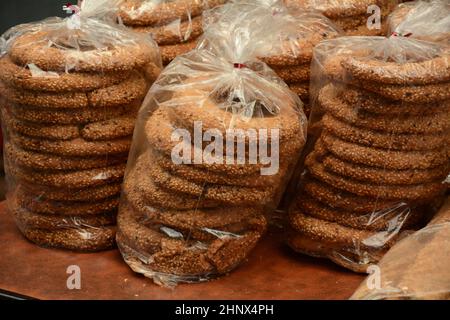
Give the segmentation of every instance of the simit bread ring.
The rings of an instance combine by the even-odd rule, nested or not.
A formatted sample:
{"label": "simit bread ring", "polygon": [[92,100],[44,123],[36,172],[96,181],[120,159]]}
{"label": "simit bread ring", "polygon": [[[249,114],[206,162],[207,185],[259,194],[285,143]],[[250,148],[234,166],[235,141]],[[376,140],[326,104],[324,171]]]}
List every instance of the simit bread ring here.
{"label": "simit bread ring", "polygon": [[162,62],[165,67],[167,65],[178,56],[186,53],[192,50],[194,50],[197,44],[197,40],[195,38],[194,40],[187,42],[177,44],[169,45],[162,45],[159,47],[161,54]]}
{"label": "simit bread ring", "polygon": [[136,117],[133,115],[120,116],[120,117],[102,121],[88,124],[83,127],[80,131],[81,137],[89,141],[103,141],[112,140],[125,137],[130,137],[133,135],[135,120]]}
{"label": "simit bread ring", "polygon": [[310,77],[310,65],[308,64],[303,64],[303,65],[284,67],[274,67],[273,70],[276,74],[288,84],[291,84],[304,82],[309,81]]}

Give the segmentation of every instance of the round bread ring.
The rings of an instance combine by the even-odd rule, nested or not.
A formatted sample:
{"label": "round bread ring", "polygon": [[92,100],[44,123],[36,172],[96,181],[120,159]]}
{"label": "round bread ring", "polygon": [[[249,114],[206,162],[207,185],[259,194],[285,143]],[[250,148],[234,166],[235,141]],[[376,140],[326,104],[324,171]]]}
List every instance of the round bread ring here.
{"label": "round bread ring", "polygon": [[279,184],[280,177],[284,176],[287,168],[280,168],[280,174],[271,176],[264,176],[258,173],[243,177],[227,175],[222,173],[218,173],[206,170],[199,169],[194,166],[182,164],[178,165],[173,163],[171,159],[154,150],[151,151],[152,156],[160,167],[171,174],[193,182],[199,184],[209,183],[236,186],[248,187],[253,188],[258,187],[263,189]]}
{"label": "round bread ring", "polygon": [[121,183],[117,182],[98,186],[80,189],[63,189],[55,188],[33,184],[29,184],[24,182],[20,182],[20,186],[24,189],[26,193],[32,195],[36,198],[57,201],[66,201],[64,202],[77,201],[84,202],[101,200],[114,197],[114,196],[119,197],[121,192]]}
{"label": "round bread ring", "polygon": [[113,158],[119,156],[126,156],[130,150],[131,144],[131,136],[108,141],[87,141],[81,138],[77,138],[72,140],[58,141],[27,137],[11,133],[9,136],[11,142],[16,145],[25,150],[60,156],[75,157],[93,157],[110,156]]}
{"label": "round bread ring", "polygon": [[202,185],[181,178],[170,174],[159,167],[153,159],[148,158],[148,162],[149,164],[147,172],[157,186],[160,186],[172,191],[200,197],[201,196],[206,199],[218,201],[235,206],[242,206],[259,205],[263,206],[273,200],[274,192],[274,187],[263,190],[256,188],[241,187],[221,185],[215,185],[207,183]]}
{"label": "round bread ring", "polygon": [[376,237],[377,231],[359,229],[343,226],[337,223],[321,220],[307,215],[300,211],[290,213],[289,217],[290,223],[294,230],[314,241],[318,241],[338,251],[346,248],[347,247],[353,248],[357,246],[361,250],[368,250],[376,248],[380,249],[388,247],[392,244],[392,237],[398,233],[398,230],[391,230],[390,236],[386,235],[383,237]]}
{"label": "round bread ring", "polygon": [[19,225],[19,229],[26,238],[37,245],[44,247],[63,248],[68,250],[84,252],[94,252],[111,249],[115,246],[116,226],[94,227],[87,227],[56,230],[51,230],[32,228],[23,225]]}
{"label": "round bread ring", "polygon": [[113,108],[89,108],[62,110],[52,110],[15,105],[7,106],[12,115],[17,119],[23,121],[27,121],[32,123],[58,125],[72,125],[85,124],[113,119],[123,116],[125,114],[136,114],[136,105],[132,104]]}
{"label": "round bread ring", "polygon": [[342,17],[333,20],[334,24],[339,27],[344,31],[354,30],[362,26],[366,26],[368,18],[368,16],[365,12],[364,14],[357,15],[346,17]]}
{"label": "round bread ring", "polygon": [[100,200],[93,202],[57,202],[36,198],[26,193],[19,188],[13,196],[17,197],[18,204],[21,208],[25,208],[33,213],[42,214],[62,216],[74,216],[78,215],[86,216],[104,214],[112,211],[118,208],[119,204],[119,200],[117,197]]}
{"label": "round bread ring", "polygon": [[422,184],[440,181],[444,181],[450,171],[450,163],[447,163],[442,166],[425,170],[392,170],[384,168],[377,168],[348,162],[340,159],[330,154],[321,157],[322,163],[327,170],[336,174],[363,182],[367,182],[376,184],[397,185],[407,185]]}
{"label": "round bread ring", "polygon": [[191,41],[197,38],[202,35],[203,31],[203,23],[202,16],[198,16],[190,20],[182,21],[176,20],[171,23],[167,25],[161,26],[137,26],[133,27],[134,31],[145,33],[149,33],[158,45],[171,45]]}
{"label": "round bread ring", "polygon": [[126,155],[119,157],[109,157],[105,156],[85,158],[73,157],[66,157],[28,151],[20,148],[10,143],[5,143],[5,156],[12,161],[20,166],[36,170],[84,170],[114,165],[126,162]]}
{"label": "round bread ring", "polygon": [[125,115],[120,117],[102,121],[98,122],[90,123],[86,125],[80,130],[80,134],[82,138],[88,141],[104,141],[117,139],[126,137],[130,137],[133,135],[135,123],[136,118],[135,115]]}
{"label": "round bread ring", "polygon": [[325,182],[345,191],[365,197],[372,197],[391,200],[400,200],[405,202],[419,200],[433,199],[437,196],[442,193],[445,188],[441,182],[436,182],[424,184],[410,185],[387,185],[372,184],[350,179],[344,177],[330,172],[326,170],[323,164],[317,162],[314,158],[315,154],[311,154],[307,162],[307,166],[310,173],[317,179]]}
{"label": "round bread ring", "polygon": [[302,212],[311,217],[329,222],[333,222],[346,227],[374,231],[382,231],[391,230],[394,228],[408,228],[415,225],[419,219],[424,215],[420,210],[412,210],[406,205],[395,207],[382,211],[369,211],[364,214],[352,212],[352,211],[333,208],[325,204],[315,200],[303,194],[302,200],[298,201],[297,208]]}
{"label": "round bread ring", "polygon": [[69,172],[41,172],[34,170],[21,167],[17,165],[10,165],[8,159],[5,159],[5,170],[9,175],[17,180],[25,182],[29,184],[37,184],[56,188],[80,190],[80,189],[85,188],[94,187],[116,182],[120,182],[123,178],[126,166],[125,164],[115,165],[114,166]]}
{"label": "round bread ring", "polygon": [[[336,188],[324,182],[308,177],[308,179],[303,182],[302,189],[309,196],[333,208],[349,211],[361,214],[366,214],[376,212],[385,211],[405,204],[405,202],[399,201],[391,201],[383,199],[359,196]],[[299,196],[297,201],[302,202],[302,197]],[[412,203],[408,201],[408,205],[412,205]]]}
{"label": "round bread ring", "polygon": [[397,170],[429,169],[439,167],[448,163],[449,159],[448,150],[416,151],[399,151],[373,148],[350,143],[326,133],[321,136],[325,148],[339,158],[356,163],[381,168]]}
{"label": "round bread ring", "polygon": [[137,255],[151,258],[146,260],[150,263],[142,265],[141,271],[147,269],[157,273],[162,273],[189,278],[193,276],[206,276],[215,273],[225,273],[229,271],[245,259],[261,237],[262,233],[257,231],[250,231],[238,237],[228,237],[218,238],[213,241],[203,244],[206,246],[191,246],[192,241],[188,241],[178,238],[171,238],[161,232],[146,227],[135,219],[140,217],[130,207],[122,206],[118,218],[118,235],[117,240],[120,250],[129,248],[134,250],[127,250],[124,256],[125,260],[128,264],[137,258]]}
{"label": "round bread ring", "polygon": [[54,126],[41,125],[22,121],[14,118],[6,108],[1,108],[2,119],[6,125],[7,129],[20,134],[31,137],[40,138],[45,138],[57,140],[69,140],[77,138],[80,136],[79,131],[79,127],[76,125]]}
{"label": "round bread ring", "polygon": [[33,33],[26,33],[21,35],[15,39],[10,48],[9,54],[11,59],[15,64],[23,66],[32,63],[43,70],[61,71],[72,70],[76,72],[125,72],[142,68],[153,59],[155,49],[146,44],[136,40],[133,44],[122,45],[118,42],[113,49],[105,50],[93,50],[83,51],[71,49],[72,50],[62,50],[48,44],[48,31],[40,31]]}
{"label": "round bread ring", "polygon": [[65,215],[61,216],[40,214],[32,212],[20,206],[15,196],[10,199],[10,208],[18,224],[28,226],[26,227],[51,230],[58,229],[78,228],[89,227],[98,227],[116,224],[116,211],[95,215],[83,215],[69,216]]}
{"label": "round bread ring", "polygon": [[318,100],[321,108],[335,117],[340,120],[358,127],[366,128],[379,131],[383,131],[392,134],[401,134],[406,133],[421,134],[425,133],[428,134],[448,132],[450,129],[450,117],[444,117],[440,114],[432,114],[419,117],[406,115],[395,117],[387,117],[383,115],[369,114],[365,114],[353,106],[347,104],[338,97],[334,96],[329,87],[326,87],[320,91]]}
{"label": "round bread ring", "polygon": [[199,208],[213,208],[217,207],[221,204],[216,201],[207,200],[202,197],[192,197],[186,194],[174,193],[162,187],[157,187],[147,173],[147,165],[149,164],[144,161],[146,157],[141,157],[136,162],[136,166],[128,172],[124,182],[124,193],[126,194],[128,201],[141,211],[145,211],[146,207],[152,207],[177,210],[191,210]]}
{"label": "round bread ring", "polygon": [[118,84],[124,79],[130,77],[126,74],[122,73],[57,73],[57,76],[40,77],[33,76],[28,68],[19,66],[13,63],[8,55],[0,59],[0,79],[9,86],[24,90],[30,90],[48,92],[86,92]]}
{"label": "round bread ring", "polygon": [[444,53],[443,55],[432,59],[418,62],[412,62],[401,64],[394,62],[390,62],[375,60],[366,60],[350,57],[343,59],[342,64],[343,68],[349,72],[352,76],[360,81],[367,82],[372,82],[384,84],[401,85],[411,86],[412,85],[419,85],[436,84],[450,81],[450,53]]}
{"label": "round bread ring", "polygon": [[177,56],[182,55],[190,51],[194,50],[197,44],[197,39],[193,39],[192,41],[176,44],[170,45],[162,45],[158,48],[160,49],[163,66],[167,66],[170,62],[176,58]]}
{"label": "round bread ring", "polygon": [[425,134],[395,134],[379,132],[356,127],[343,122],[331,115],[327,114],[322,119],[323,129],[335,136],[340,137],[346,141],[370,147],[384,148],[384,149],[404,151],[413,151],[434,150],[449,147],[450,135],[440,134],[431,135]]}
{"label": "round bread ring", "polygon": [[[317,43],[324,39],[320,34],[316,34],[308,38],[298,39],[295,44],[291,39],[291,41],[287,40],[282,45],[281,53],[277,55],[271,55],[260,57],[258,58],[273,68],[278,67],[286,67],[302,65],[310,63],[312,58],[313,49]],[[295,49],[292,47],[295,46]]]}
{"label": "round bread ring", "polygon": [[302,65],[283,67],[277,66],[273,67],[273,71],[282,79],[289,85],[290,84],[299,83],[309,81],[310,77],[310,67],[307,63]]}
{"label": "round bread ring", "polygon": [[[343,90],[339,90],[338,95],[342,100],[345,103],[366,112],[378,115],[387,115],[398,116],[409,115],[420,116],[441,113],[443,117],[444,115],[450,113],[450,100],[446,100],[436,103],[436,102],[428,104],[418,103],[408,103],[401,101],[392,101],[383,99],[378,95],[349,86],[348,86]],[[333,85],[331,85],[333,89],[323,89],[326,90],[332,90],[337,92]]]}

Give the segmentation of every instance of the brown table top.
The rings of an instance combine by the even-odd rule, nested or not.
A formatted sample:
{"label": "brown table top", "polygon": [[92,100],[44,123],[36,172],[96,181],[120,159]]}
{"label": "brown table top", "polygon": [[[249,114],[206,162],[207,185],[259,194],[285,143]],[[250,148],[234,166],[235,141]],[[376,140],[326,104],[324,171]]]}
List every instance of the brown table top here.
{"label": "brown table top", "polygon": [[[61,250],[40,248],[26,240],[15,227],[12,217],[7,212],[4,201],[0,206],[0,289],[18,294],[40,299],[190,299],[228,299],[345,299],[349,298],[365,276],[352,273],[325,260],[308,257],[294,253],[282,243],[280,232],[270,232],[254,250],[247,261],[230,274],[212,281],[198,284],[180,284],[174,289],[163,288],[156,285],[150,280],[134,273],[122,260],[118,250],[89,254],[75,253]],[[70,275],[66,273],[69,265],[78,265],[81,270],[81,290],[67,290],[66,280]]]}

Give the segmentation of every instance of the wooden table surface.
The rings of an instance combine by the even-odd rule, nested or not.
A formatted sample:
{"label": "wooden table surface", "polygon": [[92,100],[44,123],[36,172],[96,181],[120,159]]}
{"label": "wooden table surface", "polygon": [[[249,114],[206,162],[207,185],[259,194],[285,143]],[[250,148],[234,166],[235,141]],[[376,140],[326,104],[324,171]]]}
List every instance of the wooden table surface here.
{"label": "wooden table surface", "polygon": [[[91,254],[75,253],[61,250],[41,248],[27,241],[16,228],[11,216],[7,212],[4,201],[0,206],[0,290],[6,291],[39,299],[190,299],[250,299],[348,299],[364,278],[363,275],[354,274],[325,260],[307,257],[294,253],[282,243],[282,233],[271,231],[252,253],[247,261],[230,274],[212,281],[198,284],[182,284],[173,289],[159,287],[150,280],[132,272],[122,260],[117,250]],[[66,283],[69,276],[66,269],[72,265],[79,266],[81,271],[81,290],[69,290]]]}

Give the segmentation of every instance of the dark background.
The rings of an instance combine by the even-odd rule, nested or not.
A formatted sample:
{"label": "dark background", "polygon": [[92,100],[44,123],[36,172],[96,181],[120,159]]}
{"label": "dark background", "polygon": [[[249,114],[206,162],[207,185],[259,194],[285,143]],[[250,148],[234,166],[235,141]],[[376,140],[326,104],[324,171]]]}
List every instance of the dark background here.
{"label": "dark background", "polygon": [[60,16],[62,17],[67,16],[61,7],[69,2],[75,4],[77,3],[77,0],[0,0],[0,35],[9,28],[18,24],[40,20],[52,16]]}

